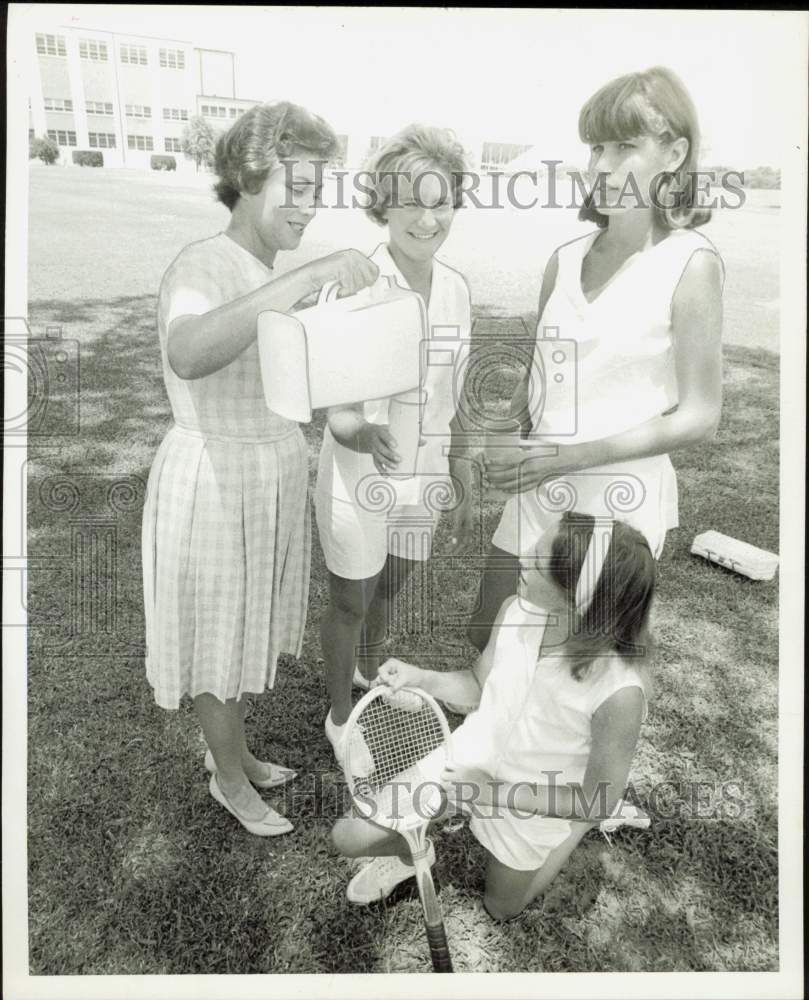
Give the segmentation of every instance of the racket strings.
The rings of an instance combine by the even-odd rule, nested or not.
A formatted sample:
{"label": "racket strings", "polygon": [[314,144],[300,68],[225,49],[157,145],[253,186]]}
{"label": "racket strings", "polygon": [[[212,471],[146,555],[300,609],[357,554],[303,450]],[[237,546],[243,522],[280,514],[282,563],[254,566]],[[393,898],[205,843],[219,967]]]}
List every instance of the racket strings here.
{"label": "racket strings", "polygon": [[380,805],[405,808],[405,802],[400,802],[390,786],[395,779],[416,765],[444,743],[445,737],[444,729],[432,706],[422,700],[418,711],[406,710],[387,703],[381,696],[368,704],[357,720],[357,724],[373,761],[371,774],[352,771],[351,753],[347,754],[346,765],[352,793],[373,794]]}

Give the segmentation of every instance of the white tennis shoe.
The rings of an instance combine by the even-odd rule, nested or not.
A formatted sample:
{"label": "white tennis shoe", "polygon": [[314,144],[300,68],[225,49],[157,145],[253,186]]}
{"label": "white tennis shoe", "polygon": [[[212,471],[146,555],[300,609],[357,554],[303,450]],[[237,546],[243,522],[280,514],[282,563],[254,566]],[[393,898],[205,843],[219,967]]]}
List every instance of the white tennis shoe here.
{"label": "white tennis shoe", "polygon": [[[354,726],[351,736],[351,751],[352,769],[354,777],[366,777],[372,774],[375,768],[375,762],[358,726]],[[348,748],[346,744],[345,725],[339,727],[331,720],[331,711],[326,718],[324,727],[326,735],[332,745],[336,758],[341,767],[345,772],[345,760]]]}
{"label": "white tennis shoe", "polygon": [[[401,883],[414,876],[415,866],[403,863],[397,856],[386,856],[372,859],[352,878],[347,887],[346,894],[349,901],[359,905],[366,905],[386,898]],[[430,843],[427,858],[428,865],[432,867],[435,862],[435,851],[432,843]]]}

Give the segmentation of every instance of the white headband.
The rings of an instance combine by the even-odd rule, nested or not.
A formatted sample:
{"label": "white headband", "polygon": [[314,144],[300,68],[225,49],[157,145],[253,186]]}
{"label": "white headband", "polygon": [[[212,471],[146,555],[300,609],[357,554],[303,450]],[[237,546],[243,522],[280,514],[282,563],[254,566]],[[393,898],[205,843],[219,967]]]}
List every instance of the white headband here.
{"label": "white headband", "polygon": [[614,521],[596,518],[593,531],[578,580],[575,595],[575,607],[579,614],[584,614],[591,604],[596,586],[603,570],[612,539]]}

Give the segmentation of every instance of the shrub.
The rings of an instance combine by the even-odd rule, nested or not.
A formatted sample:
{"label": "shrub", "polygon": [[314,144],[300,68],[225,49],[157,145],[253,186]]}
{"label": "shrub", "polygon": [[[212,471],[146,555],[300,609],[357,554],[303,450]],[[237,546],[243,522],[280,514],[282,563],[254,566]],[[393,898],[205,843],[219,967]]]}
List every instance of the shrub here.
{"label": "shrub", "polygon": [[36,158],[49,165],[57,161],[59,157],[59,148],[57,143],[49,137],[35,137],[29,141],[29,159]]}
{"label": "shrub", "polygon": [[153,170],[163,170],[172,171],[176,170],[176,160],[174,156],[157,154],[151,156],[150,163]]}
{"label": "shrub", "polygon": [[101,151],[97,150],[77,150],[72,152],[72,159],[74,163],[80,166],[103,167],[103,155]]}

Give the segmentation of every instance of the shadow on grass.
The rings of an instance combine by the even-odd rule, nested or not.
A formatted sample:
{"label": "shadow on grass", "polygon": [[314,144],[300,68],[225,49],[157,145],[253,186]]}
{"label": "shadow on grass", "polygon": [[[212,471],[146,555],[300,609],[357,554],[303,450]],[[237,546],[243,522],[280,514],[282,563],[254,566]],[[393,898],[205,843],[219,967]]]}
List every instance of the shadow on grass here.
{"label": "shadow on grass", "polygon": [[38,300],[30,304],[30,323],[35,334],[48,324],[62,326],[62,338],[78,342],[80,433],[76,438],[37,438],[36,445],[57,445],[61,451],[53,459],[62,467],[73,466],[102,473],[127,469],[146,477],[152,457],[171,422],[171,415],[162,377],[156,321],[156,296],[144,295],[104,300],[73,302]]}

